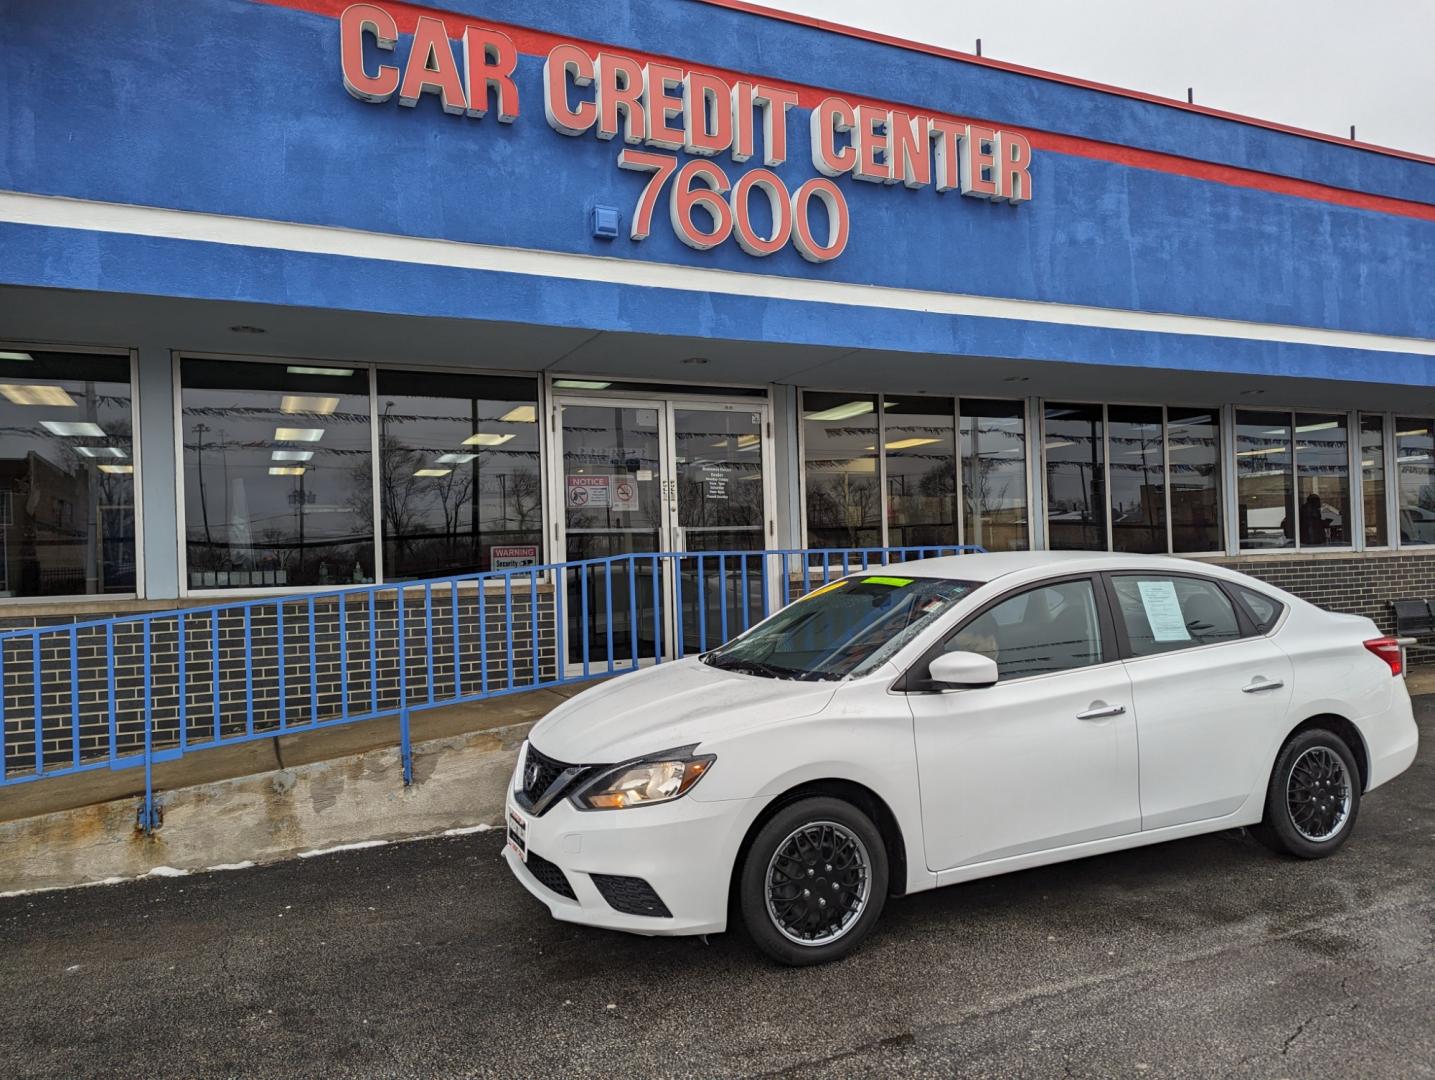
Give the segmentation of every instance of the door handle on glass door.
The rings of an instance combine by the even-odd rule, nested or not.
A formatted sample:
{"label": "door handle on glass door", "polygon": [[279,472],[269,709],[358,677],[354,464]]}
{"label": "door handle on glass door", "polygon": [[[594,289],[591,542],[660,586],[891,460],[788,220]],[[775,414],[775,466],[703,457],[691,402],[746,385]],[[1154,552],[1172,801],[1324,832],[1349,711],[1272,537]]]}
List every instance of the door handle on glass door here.
{"label": "door handle on glass door", "polygon": [[1102,706],[1104,705],[1095,705],[1091,708],[1075,715],[1077,719],[1086,720],[1101,719],[1124,714],[1126,710],[1123,705]]}
{"label": "door handle on glass door", "polygon": [[1281,688],[1284,684],[1282,680],[1268,680],[1258,677],[1256,680],[1243,687],[1242,691],[1246,693],[1256,693]]}

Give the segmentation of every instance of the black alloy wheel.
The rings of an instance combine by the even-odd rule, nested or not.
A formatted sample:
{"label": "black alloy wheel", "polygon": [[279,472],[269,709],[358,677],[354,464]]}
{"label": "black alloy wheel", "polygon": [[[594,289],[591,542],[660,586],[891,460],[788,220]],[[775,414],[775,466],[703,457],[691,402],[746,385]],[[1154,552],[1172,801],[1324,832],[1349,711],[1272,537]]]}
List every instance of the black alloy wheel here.
{"label": "black alloy wheel", "polygon": [[759,831],[747,854],[738,884],[744,922],[758,947],[781,963],[797,966],[825,963],[847,954],[867,935],[884,905],[888,883],[888,865],[884,840],[867,815],[849,803],[829,796],[803,799],[779,810]]}
{"label": "black alloy wheel", "polygon": [[1349,837],[1358,815],[1361,795],[1360,773],[1351,749],[1340,736],[1324,729],[1307,729],[1289,739],[1278,756],[1268,786],[1264,820],[1254,831],[1257,838],[1274,850],[1304,858],[1323,858],[1335,852]]}

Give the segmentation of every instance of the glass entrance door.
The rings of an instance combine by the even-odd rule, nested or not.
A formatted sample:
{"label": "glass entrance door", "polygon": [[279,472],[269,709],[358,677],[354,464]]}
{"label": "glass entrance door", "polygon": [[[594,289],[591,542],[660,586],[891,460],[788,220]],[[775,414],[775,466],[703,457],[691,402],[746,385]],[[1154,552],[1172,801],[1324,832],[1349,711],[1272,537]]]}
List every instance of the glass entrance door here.
{"label": "glass entrance door", "polygon": [[767,412],[764,404],[562,397],[555,400],[561,474],[557,479],[563,504],[560,558],[571,561],[660,552],[693,552],[691,557],[638,561],[635,568],[620,560],[569,571],[565,587],[566,656],[575,668],[627,667],[634,659],[650,659],[661,642],[663,654],[672,657],[680,634],[684,655],[712,647],[761,617],[763,606],[761,556],[725,555],[721,552],[759,552],[770,544],[772,511],[766,464],[769,456]]}
{"label": "glass entrance door", "polygon": [[[767,547],[768,520],[764,462],[764,412],[706,408],[684,404],[672,406],[676,505],[676,550],[694,553],[761,551]],[[705,556],[679,560],[675,599],[685,654],[711,648],[762,617],[763,608],[761,556]]]}
{"label": "glass entrance door", "polygon": [[[654,403],[609,401],[560,403],[564,560],[573,561],[661,551],[668,510],[664,493],[666,446],[662,409]],[[634,573],[627,563],[616,561],[576,569],[567,575],[566,634],[569,663],[601,667],[653,654],[657,641],[657,622],[661,611],[651,574]]]}

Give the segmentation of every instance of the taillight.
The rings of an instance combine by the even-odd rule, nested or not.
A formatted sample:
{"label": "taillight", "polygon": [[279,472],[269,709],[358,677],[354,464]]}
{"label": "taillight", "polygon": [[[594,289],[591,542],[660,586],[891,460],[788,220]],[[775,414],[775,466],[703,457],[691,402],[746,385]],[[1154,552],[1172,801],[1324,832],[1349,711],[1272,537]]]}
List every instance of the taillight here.
{"label": "taillight", "polygon": [[1369,651],[1384,661],[1390,667],[1392,676],[1400,676],[1403,672],[1403,652],[1401,643],[1398,638],[1388,637],[1383,637],[1364,641],[1364,647]]}

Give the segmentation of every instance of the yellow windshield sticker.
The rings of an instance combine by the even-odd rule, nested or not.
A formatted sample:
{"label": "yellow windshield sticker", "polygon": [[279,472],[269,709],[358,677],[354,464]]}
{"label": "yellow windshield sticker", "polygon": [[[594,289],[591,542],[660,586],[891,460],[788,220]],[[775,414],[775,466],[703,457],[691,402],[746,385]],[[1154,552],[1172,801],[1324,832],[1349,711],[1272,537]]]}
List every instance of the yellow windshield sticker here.
{"label": "yellow windshield sticker", "polygon": [[824,585],[798,598],[802,600],[813,598],[840,588],[848,584],[850,579],[841,579]]}
{"label": "yellow windshield sticker", "polygon": [[912,584],[912,579],[896,577],[882,576],[869,576],[859,579],[863,584],[875,584],[884,585],[897,588],[908,586]]}

